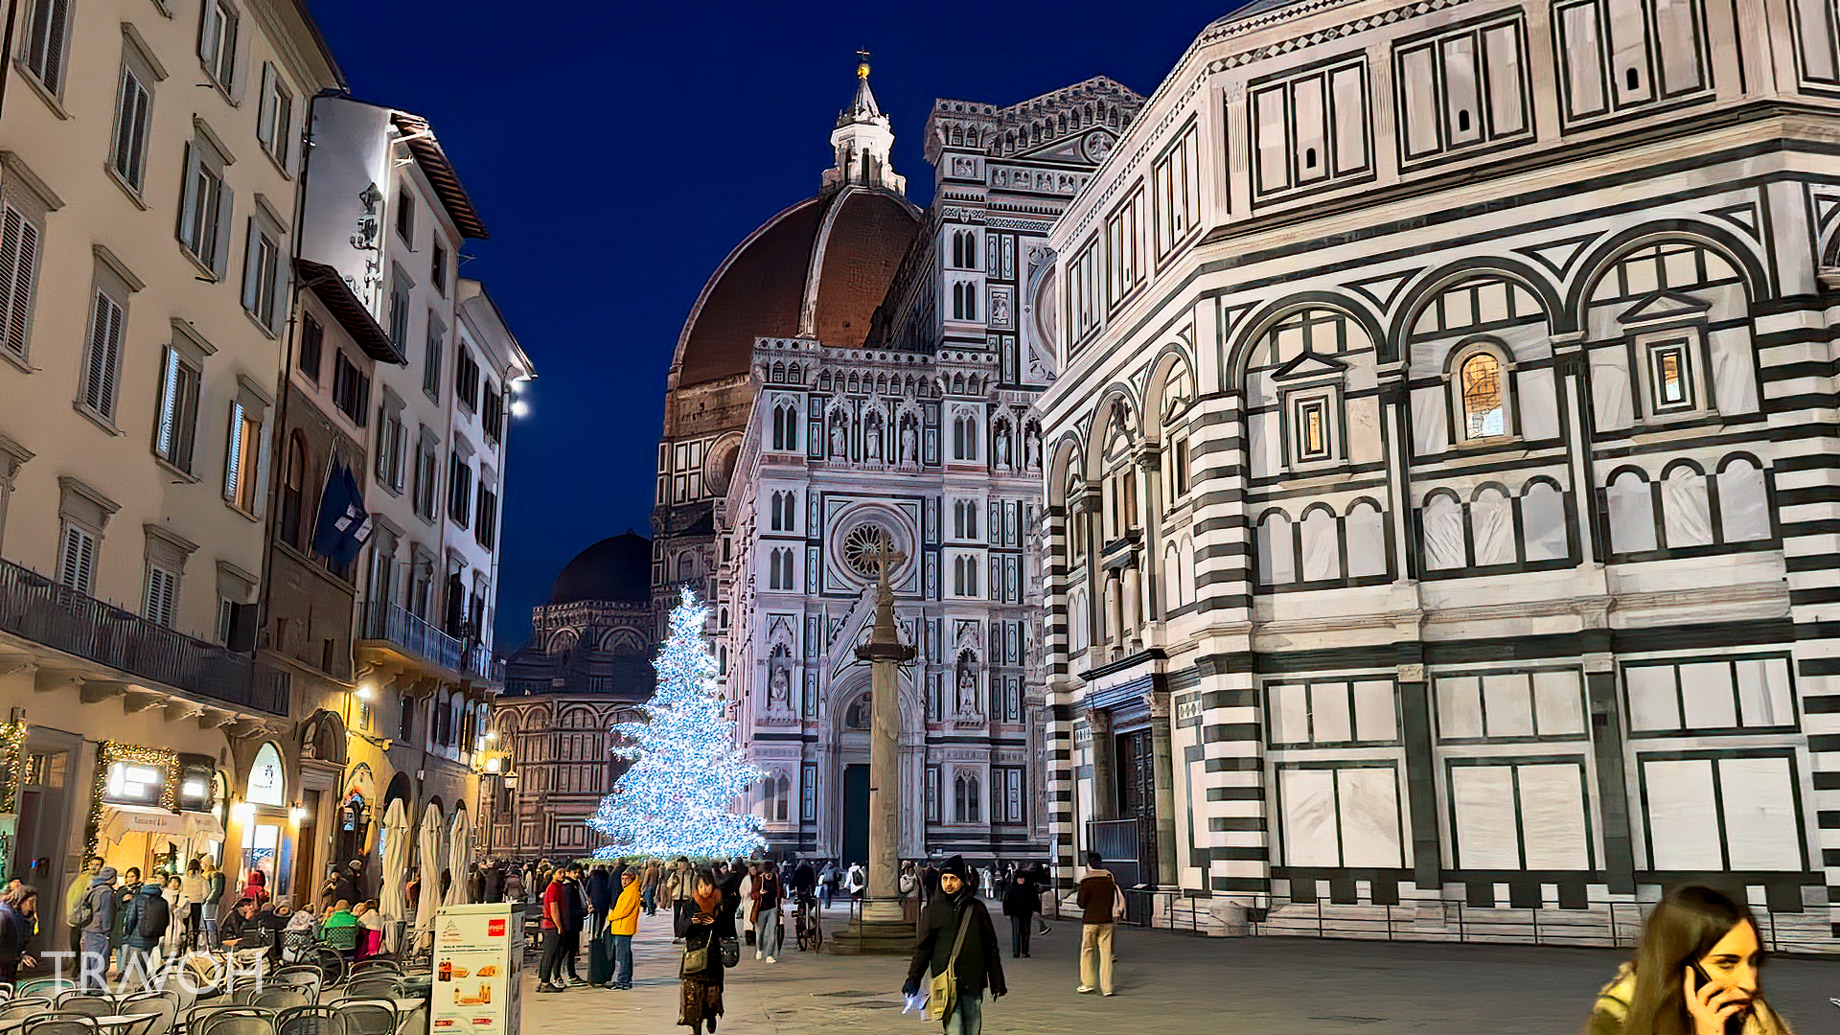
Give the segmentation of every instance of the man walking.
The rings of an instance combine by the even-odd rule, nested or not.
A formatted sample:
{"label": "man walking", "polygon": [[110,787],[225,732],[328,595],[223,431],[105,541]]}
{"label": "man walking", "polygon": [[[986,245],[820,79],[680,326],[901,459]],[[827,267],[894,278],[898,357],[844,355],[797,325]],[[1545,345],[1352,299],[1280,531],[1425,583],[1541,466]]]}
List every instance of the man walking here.
{"label": "man walking", "polygon": [[76,875],[66,887],[64,898],[64,915],[69,928],[70,949],[74,954],[81,951],[82,926],[68,919],[76,913],[78,903],[89,893],[93,879],[105,863],[100,857],[90,856],[85,861],[83,870]]}
{"label": "man walking", "polygon": [[583,880],[583,867],[578,863],[569,863],[564,871],[570,893],[566,901],[567,908],[564,917],[567,925],[564,929],[562,973],[556,974],[559,982],[566,976],[567,985],[585,985],[589,983],[579,975],[578,968],[582,932],[591,911],[588,893]]}
{"label": "man walking", "polygon": [[1101,866],[1101,859],[1097,852],[1087,852],[1088,875],[1078,884],[1076,901],[1082,912],[1081,983],[1076,991],[1088,994],[1098,989],[1106,997],[1114,996],[1113,975],[1114,965],[1113,946],[1117,901],[1119,894],[1113,875]]}
{"label": "man walking", "polygon": [[905,996],[917,995],[922,983],[952,967],[956,978],[956,1001],[945,1005],[943,1028],[945,1035],[981,1035],[982,995],[988,988],[994,1000],[1007,994],[996,933],[986,906],[979,900],[961,857],[953,856],[940,870],[940,893],[922,915],[921,931],[903,989]]}
{"label": "man walking", "polygon": [[566,989],[558,974],[562,957],[564,921],[569,907],[568,900],[572,895],[561,871],[556,871],[542,895],[542,914],[540,929],[544,941],[538,976],[537,992],[559,992]]}
{"label": "man walking", "polygon": [[[692,899],[694,874],[686,856],[679,856],[673,864],[673,868],[666,882],[666,894],[673,910],[673,930],[685,930],[692,911]],[[673,938],[674,943],[682,938]]]}
{"label": "man walking", "polygon": [[756,958],[770,964],[776,962],[780,944],[780,910],[783,898],[783,892],[779,874],[773,864],[769,863],[762,867],[752,890],[755,907],[756,942],[757,946]]}
{"label": "man walking", "polygon": [[106,989],[106,975],[108,970],[111,936],[115,926],[116,898],[114,886],[118,876],[115,868],[104,865],[92,877],[89,886],[68,918],[71,925],[80,928],[79,983],[86,990],[102,991]]}

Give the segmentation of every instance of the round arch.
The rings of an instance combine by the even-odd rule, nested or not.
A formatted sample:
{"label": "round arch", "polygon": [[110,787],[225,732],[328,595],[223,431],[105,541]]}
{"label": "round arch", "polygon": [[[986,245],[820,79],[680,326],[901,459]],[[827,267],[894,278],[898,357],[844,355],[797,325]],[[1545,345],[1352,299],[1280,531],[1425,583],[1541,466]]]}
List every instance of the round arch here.
{"label": "round arch", "polygon": [[1090,484],[1097,484],[1101,475],[1100,467],[1106,442],[1114,425],[1121,427],[1126,435],[1134,442],[1142,441],[1142,421],[1135,401],[1128,387],[1116,383],[1104,392],[1094,410],[1094,419],[1088,430],[1082,453],[1084,464],[1083,478]]}
{"label": "round arch", "polygon": [[1221,358],[1220,389],[1234,392],[1243,388],[1246,359],[1253,347],[1279,321],[1301,310],[1326,309],[1341,313],[1356,322],[1377,348],[1384,348],[1385,330],[1371,306],[1355,296],[1331,291],[1306,291],[1286,296],[1265,305],[1244,322]]}
{"label": "round arch", "polygon": [[1732,264],[1744,281],[1748,299],[1752,306],[1770,297],[1768,274],[1753,249],[1734,234],[1720,227],[1692,219],[1675,218],[1649,222],[1617,233],[1595,247],[1578,265],[1579,274],[1567,293],[1565,310],[1570,320],[1583,313],[1585,301],[1614,263],[1628,252],[1642,246],[1672,240],[1685,240],[1713,248]]}
{"label": "round arch", "polygon": [[1532,292],[1546,313],[1549,329],[1554,333],[1575,329],[1575,319],[1555,285],[1531,264],[1519,260],[1495,256],[1478,256],[1456,260],[1423,273],[1406,289],[1395,309],[1395,317],[1389,333],[1376,341],[1383,362],[1400,359],[1399,345],[1404,342],[1423,310],[1448,289],[1472,279],[1496,277],[1514,282]]}
{"label": "round arch", "polygon": [[1144,394],[1142,423],[1145,442],[1162,443],[1162,418],[1170,386],[1186,374],[1191,388],[1195,385],[1195,364],[1185,348],[1177,341],[1164,347],[1152,363]]}

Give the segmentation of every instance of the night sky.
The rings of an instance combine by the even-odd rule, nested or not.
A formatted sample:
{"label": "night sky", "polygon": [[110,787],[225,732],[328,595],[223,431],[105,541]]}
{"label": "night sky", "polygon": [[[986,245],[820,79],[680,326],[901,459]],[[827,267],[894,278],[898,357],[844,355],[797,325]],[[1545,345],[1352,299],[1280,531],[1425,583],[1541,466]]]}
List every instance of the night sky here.
{"label": "night sky", "polygon": [[664,380],[683,321],[708,276],[739,241],[779,209],[815,193],[829,158],[828,131],[854,90],[855,50],[872,50],[873,87],[897,134],[894,162],[918,205],[930,202],[932,173],[922,156],[921,130],[934,98],[947,97],[1006,105],[1101,74],[1149,95],[1200,29],[1240,0],[1158,0],[1154,3],[906,3],[748,4],[437,0],[307,0],[357,96],[428,116],[493,236],[465,248],[461,272],[485,282],[540,374],[524,395],[532,410],[511,427],[497,630],[500,650],[512,651],[528,637],[530,608],[544,599],[557,572],[580,548],[631,528],[648,535]]}

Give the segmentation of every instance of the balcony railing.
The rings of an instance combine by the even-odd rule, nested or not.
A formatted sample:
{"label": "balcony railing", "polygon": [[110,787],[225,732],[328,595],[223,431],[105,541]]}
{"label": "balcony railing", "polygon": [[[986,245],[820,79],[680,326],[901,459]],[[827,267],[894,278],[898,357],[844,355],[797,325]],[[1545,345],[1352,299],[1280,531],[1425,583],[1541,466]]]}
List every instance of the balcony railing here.
{"label": "balcony railing", "polygon": [[363,628],[363,639],[388,642],[436,667],[502,685],[504,675],[503,663],[493,658],[489,649],[482,645],[470,645],[450,635],[399,605],[389,602],[373,601],[366,604]]}
{"label": "balcony railing", "polygon": [[155,684],[239,708],[285,716],[288,710],[289,680],[287,673],[257,663],[252,657],[183,634],[69,588],[12,562],[0,560],[0,630]]}

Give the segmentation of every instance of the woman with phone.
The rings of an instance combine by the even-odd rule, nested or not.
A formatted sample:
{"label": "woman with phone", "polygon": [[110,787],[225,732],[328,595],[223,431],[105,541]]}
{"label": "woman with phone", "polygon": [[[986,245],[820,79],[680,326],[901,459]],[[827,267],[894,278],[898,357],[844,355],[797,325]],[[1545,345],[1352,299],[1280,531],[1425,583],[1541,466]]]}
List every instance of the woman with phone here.
{"label": "woman with phone", "polygon": [[1624,964],[1615,979],[1601,991],[1584,1035],[1788,1035],[1790,1029],[1763,999],[1759,972],[1765,957],[1753,915],[1745,905],[1722,892],[1704,885],[1687,885],[1671,889],[1648,917],[1634,962]]}
{"label": "woman with phone", "polygon": [[698,870],[693,881],[689,911],[679,915],[675,930],[683,941],[684,955],[680,970],[680,1025],[689,1027],[693,1035],[715,1031],[718,1017],[724,1012],[722,998],[725,964],[723,943],[735,940],[734,910],[739,901],[738,890],[727,892],[717,885],[715,876],[709,870]]}

